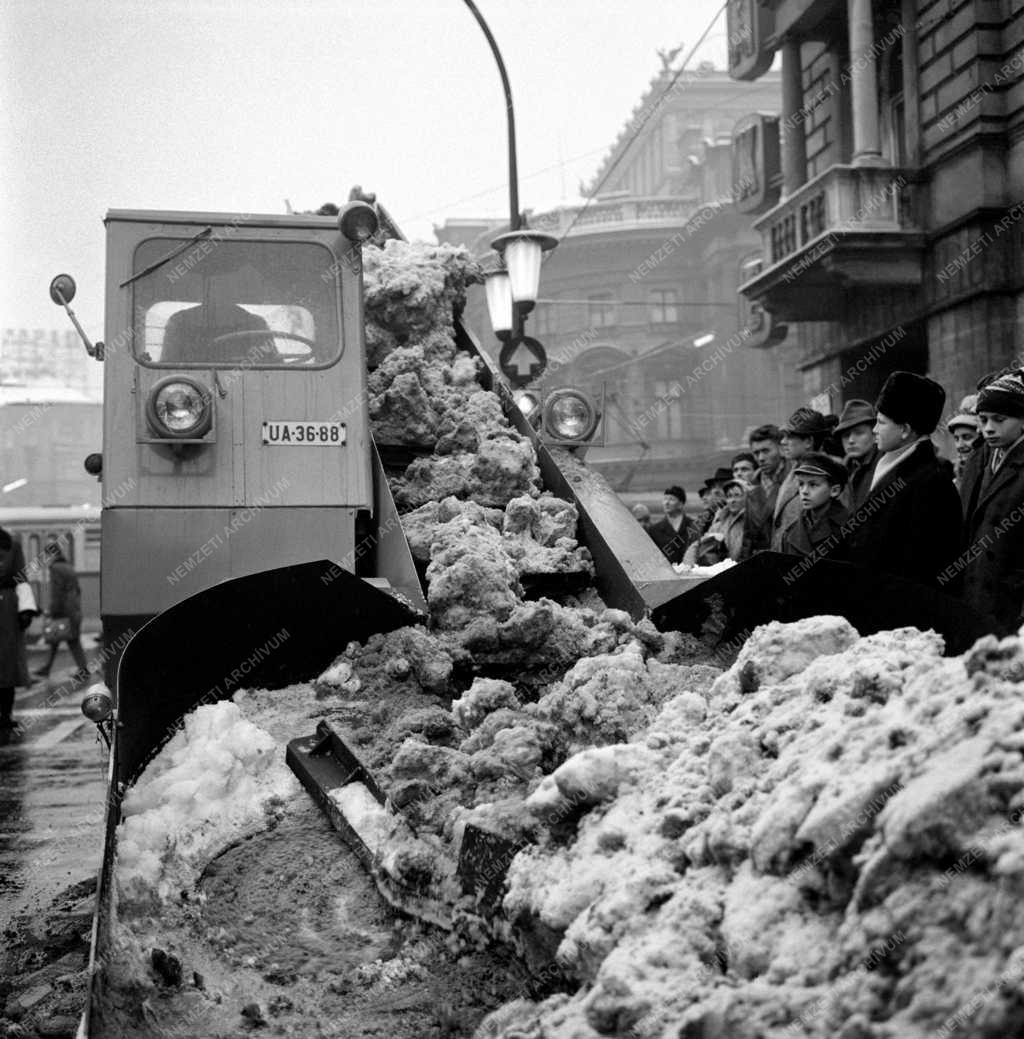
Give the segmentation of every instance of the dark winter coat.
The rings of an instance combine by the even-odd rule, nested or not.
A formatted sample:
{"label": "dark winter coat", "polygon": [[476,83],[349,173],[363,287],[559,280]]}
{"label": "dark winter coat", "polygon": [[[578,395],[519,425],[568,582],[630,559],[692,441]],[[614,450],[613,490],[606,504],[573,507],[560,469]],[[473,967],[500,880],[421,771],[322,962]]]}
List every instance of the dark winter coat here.
{"label": "dark winter coat", "polygon": [[953,482],[951,464],[937,457],[934,446],[929,440],[923,440],[897,465],[884,475],[860,507],[853,511],[847,523],[850,561],[868,568],[893,574],[933,586],[939,586],[939,578],[957,555],[961,528],[961,507]]}
{"label": "dark winter coat", "polygon": [[784,531],[782,539],[782,552],[803,557],[828,558],[835,560],[845,560],[847,551],[845,534],[843,528],[849,517],[849,511],[838,499],[832,499],[823,507],[813,510],[806,510]]}
{"label": "dark winter coat", "polygon": [[848,482],[841,499],[848,509],[854,511],[862,505],[868,495],[879,454],[877,447],[872,447],[868,454],[860,459],[847,458],[843,461],[849,473]]}
{"label": "dark winter coat", "polygon": [[773,528],[774,511],[780,487],[789,471],[788,463],[783,462],[779,481],[766,491],[761,480],[760,471],[754,476],[752,489],[746,494],[745,513],[743,559],[749,558],[753,554],[770,548]]}
{"label": "dark winter coat", "polygon": [[678,532],[674,530],[666,517],[648,527],[648,533],[669,561],[674,564],[682,562],[687,547],[694,538],[693,526],[689,518],[684,515],[682,524]]}
{"label": "dark winter coat", "polygon": [[778,490],[773,511],[770,546],[775,551],[782,551],[783,534],[795,521],[799,519],[802,512],[802,504],[799,497],[799,490],[797,478],[791,468]]}
{"label": "dark winter coat", "polygon": [[23,577],[25,562],[21,544],[6,531],[0,528],[0,688],[29,685],[24,637],[19,623],[15,579]]}
{"label": "dark winter coat", "polygon": [[71,621],[72,638],[79,638],[82,615],[80,588],[78,578],[72,565],[66,561],[60,560],[51,563],[49,570],[50,578],[50,591],[49,614],[55,618],[67,618]]}
{"label": "dark winter coat", "polygon": [[964,532],[957,567],[963,569],[963,596],[966,602],[981,614],[991,616],[998,622],[1000,635],[1012,633],[1021,625],[1024,605],[1024,444],[1018,444],[1004,459],[998,471],[986,481],[985,476],[991,461],[991,449],[986,447],[971,456],[962,475],[960,492],[964,511]]}

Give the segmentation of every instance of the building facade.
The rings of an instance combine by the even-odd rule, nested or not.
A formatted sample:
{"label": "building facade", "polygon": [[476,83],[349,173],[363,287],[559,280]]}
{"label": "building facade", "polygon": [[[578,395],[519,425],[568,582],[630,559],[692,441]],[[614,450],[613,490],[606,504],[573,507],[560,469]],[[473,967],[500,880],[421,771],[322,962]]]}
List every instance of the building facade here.
{"label": "building facade", "polygon": [[[784,418],[800,403],[801,386],[794,359],[785,343],[773,352],[753,345],[777,340],[783,333],[736,292],[751,264],[759,261],[761,244],[750,217],[737,209],[731,164],[731,135],[738,118],[752,110],[778,112],[779,82],[771,73],[755,84],[735,83],[725,71],[704,65],[690,73],[674,73],[666,67],[655,77],[583,195],[584,203],[528,214],[528,225],[559,240],[542,267],[539,299],[525,330],[544,344],[550,364],[538,388],[576,385],[604,400],[602,434],[586,456],[622,492],[659,494],[671,482],[693,487],[740,449],[751,426]],[[478,221],[451,221],[435,229],[440,240],[462,243],[483,258],[502,224],[478,232]],[[481,290],[470,295],[465,318],[484,344],[495,344]]]}
{"label": "building facade", "polygon": [[745,297],[788,325],[796,345],[805,395],[838,407],[853,396],[872,399],[891,370],[903,369],[930,375],[946,387],[950,412],[986,372],[1024,361],[1024,7],[1018,0],[732,0],[729,5],[730,74],[742,82],[758,82],[781,54],[782,108],[778,124],[754,119],[734,137],[734,169],[751,169],[760,189],[741,202],[761,236],[763,263],[740,288]]}

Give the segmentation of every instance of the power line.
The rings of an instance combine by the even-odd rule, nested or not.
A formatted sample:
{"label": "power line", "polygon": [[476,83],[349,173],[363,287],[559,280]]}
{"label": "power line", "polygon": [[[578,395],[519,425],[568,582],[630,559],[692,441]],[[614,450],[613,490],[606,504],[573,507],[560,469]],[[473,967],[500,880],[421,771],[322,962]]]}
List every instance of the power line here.
{"label": "power line", "polygon": [[564,240],[591,203],[597,196],[601,188],[625,157],[633,143],[661,105],[664,99],[673,89],[692,58],[708,36],[711,30],[728,6],[728,0],[725,1],[719,9],[670,81],[642,119],[636,129],[590,194],[585,203],[576,214],[566,230],[560,237],[559,241]]}

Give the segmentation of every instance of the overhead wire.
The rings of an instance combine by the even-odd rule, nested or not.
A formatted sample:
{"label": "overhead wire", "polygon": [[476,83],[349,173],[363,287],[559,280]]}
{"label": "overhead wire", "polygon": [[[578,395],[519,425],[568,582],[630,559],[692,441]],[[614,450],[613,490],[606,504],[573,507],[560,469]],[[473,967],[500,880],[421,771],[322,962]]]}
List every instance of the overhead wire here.
{"label": "overhead wire", "polygon": [[728,6],[728,0],[720,7],[669,82],[641,120],[614,160],[605,171],[598,183],[592,190],[583,206],[576,213],[566,229],[559,237],[559,242],[565,239],[599,193],[600,189],[608,180],[628,153],[632,145],[649,121],[661,107],[665,99],[673,90],[692,59]]}

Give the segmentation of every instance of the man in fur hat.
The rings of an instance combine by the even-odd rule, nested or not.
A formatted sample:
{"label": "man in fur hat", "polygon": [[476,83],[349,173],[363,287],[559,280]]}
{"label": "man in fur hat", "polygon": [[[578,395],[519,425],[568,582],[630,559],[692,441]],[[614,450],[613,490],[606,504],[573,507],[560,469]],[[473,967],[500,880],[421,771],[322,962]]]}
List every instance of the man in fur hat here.
{"label": "man in fur hat", "polygon": [[960,510],[949,461],[938,459],[929,435],[936,429],[945,403],[945,391],[934,380],[906,371],[894,371],[885,382],[877,401],[874,434],[879,454],[866,499],[847,522],[851,562],[901,576],[937,587],[941,576],[957,555],[961,523]]}
{"label": "man in fur hat", "polygon": [[674,564],[682,562],[687,547],[695,536],[691,523],[684,513],[686,493],[682,486],[674,485],[664,490],[663,503],[663,518],[649,527],[648,533],[668,559]]}
{"label": "man in fur hat", "polygon": [[963,598],[978,612],[994,618],[999,634],[1011,634],[1022,624],[1024,608],[1024,369],[1018,368],[998,377],[983,387],[978,395],[977,416],[985,446],[972,456],[962,476],[960,492],[964,510],[964,535],[960,560],[967,561],[963,582]]}
{"label": "man in fur hat", "polygon": [[877,417],[873,406],[865,400],[853,399],[846,402],[834,434],[839,437],[844,451],[843,461],[848,473],[848,481],[843,496],[843,502],[849,509],[857,509],[867,495],[878,456],[878,451],[874,438],[873,428]]}

